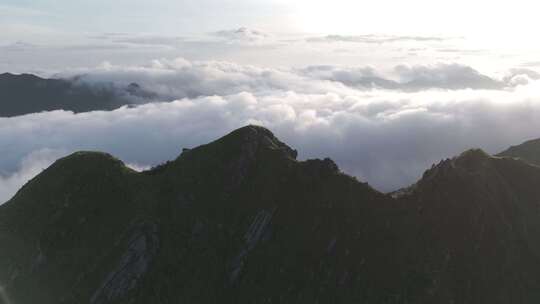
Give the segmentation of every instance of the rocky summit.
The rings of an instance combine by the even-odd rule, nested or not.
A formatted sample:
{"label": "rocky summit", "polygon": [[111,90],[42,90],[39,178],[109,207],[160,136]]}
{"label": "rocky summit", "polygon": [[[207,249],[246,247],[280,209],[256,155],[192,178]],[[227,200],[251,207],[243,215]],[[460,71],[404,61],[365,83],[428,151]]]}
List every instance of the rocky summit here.
{"label": "rocky summit", "polygon": [[24,186],[13,199],[0,207],[0,302],[21,304],[48,303],[141,303],[475,303],[540,303],[540,168],[525,161],[533,156],[507,155],[491,156],[480,150],[471,150],[433,166],[416,184],[392,196],[381,193],[354,178],[342,173],[331,159],[298,161],[296,152],[263,127],[247,126],[209,144],[185,151],[176,159],[145,172],[135,172],[111,155],[93,152],[79,152],[59,160]]}

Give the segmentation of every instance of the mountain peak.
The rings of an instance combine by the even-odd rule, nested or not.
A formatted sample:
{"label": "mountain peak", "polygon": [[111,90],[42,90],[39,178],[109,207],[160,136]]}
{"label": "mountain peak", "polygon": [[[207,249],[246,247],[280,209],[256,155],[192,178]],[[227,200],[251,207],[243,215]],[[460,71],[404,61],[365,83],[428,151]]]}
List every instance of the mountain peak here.
{"label": "mountain peak", "polygon": [[285,156],[292,159],[296,159],[297,155],[297,151],[291,148],[282,142],[269,130],[261,126],[253,125],[248,125],[232,132],[217,141],[219,142],[244,147],[243,151],[251,153],[255,151],[246,151],[249,150],[258,149],[262,148],[281,152]]}
{"label": "mountain peak", "polygon": [[115,157],[108,153],[93,151],[79,151],[71,154],[57,161],[57,163],[72,162],[83,162],[88,164],[88,162],[105,162],[119,164],[123,165],[123,162]]}
{"label": "mountain peak", "polygon": [[467,174],[465,175],[473,174],[484,171],[485,169],[489,167],[490,161],[493,157],[491,156],[481,149],[470,149],[453,158],[442,160],[438,164],[434,164],[431,169],[427,170],[418,184],[422,184],[426,182],[435,180],[441,178],[445,179],[445,177]]}
{"label": "mountain peak", "polygon": [[485,164],[491,157],[490,155],[481,149],[471,149],[464,152],[457,157],[453,160],[455,164],[459,167],[467,169],[477,169]]}
{"label": "mountain peak", "polygon": [[483,150],[479,148],[474,148],[465,151],[458,156],[458,158],[469,158],[480,159],[487,158],[491,157],[488,153]]}
{"label": "mountain peak", "polygon": [[252,124],[236,129],[224,137],[231,136],[233,136],[237,134],[239,135],[243,135],[250,136],[248,135],[260,136],[264,136],[275,137],[273,133],[271,131],[264,127],[256,125],[250,125]]}
{"label": "mountain peak", "polygon": [[[214,171],[218,168],[224,170],[226,178],[230,180],[241,180],[250,170],[255,168],[259,164],[286,164],[290,161],[296,161],[297,151],[291,148],[281,141],[270,131],[264,127],[253,125],[248,125],[235,130],[224,136],[210,143],[190,149],[184,148],[182,152],[175,161],[165,163],[150,170],[149,174],[154,174],[165,171],[170,172],[180,172],[185,171],[187,167],[197,167],[197,171],[201,171],[203,167]],[[231,175],[239,175],[233,179]]]}
{"label": "mountain peak", "polygon": [[211,143],[184,152],[178,159],[151,171],[139,174],[127,169],[121,161],[106,153],[78,152],[60,160],[30,182],[11,200],[0,207],[0,281],[14,303],[153,303],[158,292],[161,303],[172,303],[179,299],[189,303],[261,303],[308,303],[321,302],[350,303],[360,299],[370,303],[539,303],[539,289],[540,223],[538,209],[540,198],[540,168],[510,159],[492,157],[480,149],[473,149],[435,165],[418,184],[391,199],[339,171],[331,159],[295,161],[296,152],[278,139],[266,128],[249,124]]}
{"label": "mountain peak", "polygon": [[33,74],[24,73],[20,74],[15,74],[7,72],[5,73],[0,74],[0,78],[12,79],[27,80],[42,80],[44,79],[40,77]]}
{"label": "mountain peak", "polygon": [[91,151],[78,151],[59,159],[55,162],[40,175],[35,178],[43,178],[44,175],[66,175],[73,174],[79,177],[90,173],[99,175],[110,171],[121,172],[135,172],[128,168],[122,161],[107,153]]}

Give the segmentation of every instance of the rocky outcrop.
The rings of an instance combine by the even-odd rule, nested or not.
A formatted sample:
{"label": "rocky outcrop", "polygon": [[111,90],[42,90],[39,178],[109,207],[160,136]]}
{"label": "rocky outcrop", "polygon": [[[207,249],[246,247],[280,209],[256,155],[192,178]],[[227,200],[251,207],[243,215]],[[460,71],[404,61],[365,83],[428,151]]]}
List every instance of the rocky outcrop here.
{"label": "rocky outcrop", "polygon": [[229,281],[232,285],[236,282],[241,272],[244,265],[244,260],[247,256],[251,250],[253,250],[256,246],[263,238],[266,235],[271,231],[269,226],[273,215],[275,211],[275,209],[272,211],[262,210],[257,213],[251,224],[245,234],[244,237],[245,242],[240,249],[239,253],[233,260],[231,264],[230,275],[230,279]]}
{"label": "rocky outcrop", "polygon": [[127,233],[128,240],[126,244],[126,248],[116,265],[107,276],[102,284],[96,291],[90,299],[90,303],[95,304],[99,304],[117,302],[126,296],[135,289],[148,271],[159,249],[159,243],[157,227],[155,223],[138,223]]}

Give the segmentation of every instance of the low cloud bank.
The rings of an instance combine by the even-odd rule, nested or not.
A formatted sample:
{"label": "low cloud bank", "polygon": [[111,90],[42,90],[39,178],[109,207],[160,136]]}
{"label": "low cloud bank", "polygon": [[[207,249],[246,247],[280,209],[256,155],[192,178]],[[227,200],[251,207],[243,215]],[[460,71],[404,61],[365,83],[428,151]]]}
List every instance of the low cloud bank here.
{"label": "low cloud bank", "polygon": [[[345,172],[356,176],[382,191],[391,191],[415,182],[432,163],[457,154],[468,148],[479,147],[494,153],[527,139],[540,137],[540,78],[534,71],[520,69],[508,72],[506,76],[498,80],[481,74],[472,68],[458,65],[414,66],[401,66],[392,71],[396,89],[386,87],[384,82],[369,88],[355,85],[359,77],[390,80],[372,68],[347,68],[325,66],[285,70],[271,69],[220,62],[194,62],[179,59],[170,61],[161,60],[144,67],[125,67],[108,65],[86,71],[85,81],[136,82],[162,96],[167,96],[176,101],[151,103],[109,111],[99,111],[75,114],[67,111],[54,111],[0,119],[0,201],[6,201],[25,182],[59,157],[78,150],[97,150],[111,153],[139,170],[175,158],[182,149],[204,144],[246,124],[258,124],[270,128],[279,138],[299,150],[301,159],[332,157]],[[405,89],[411,82],[415,83],[415,89]],[[501,87],[492,89],[493,83]]]}
{"label": "low cloud bank", "polygon": [[276,92],[258,95],[246,92],[227,95],[180,99],[174,102],[145,104],[134,108],[123,108],[113,111],[75,114],[64,111],[57,111],[0,119],[0,144],[2,155],[0,167],[4,173],[0,183],[0,198],[7,199],[29,178],[51,162],[52,157],[32,161],[36,151],[62,151],[66,153],[78,150],[98,150],[112,153],[128,163],[154,165],[177,156],[183,147],[193,147],[210,141],[236,128],[252,123],[269,127],[280,138],[298,150],[302,159],[328,156],[334,159],[346,173],[355,175],[383,191],[390,191],[414,182],[427,167],[442,158],[449,157],[471,147],[481,147],[490,152],[496,152],[523,140],[540,136],[540,120],[539,85],[535,83],[519,87],[514,92],[477,90],[433,91],[402,93],[380,90],[357,94]]}
{"label": "low cloud bank", "polygon": [[133,82],[141,85],[143,89],[156,94],[156,100],[168,100],[206,96],[223,96],[247,92],[260,96],[285,92],[293,92],[305,94],[324,94],[330,92],[340,94],[353,95],[374,90],[389,90],[403,92],[417,92],[431,90],[510,90],[522,85],[527,85],[540,77],[536,71],[525,69],[515,69],[508,71],[500,79],[483,74],[469,66],[453,63],[442,63],[430,65],[399,65],[389,71],[379,71],[372,67],[348,67],[328,65],[310,66],[299,69],[287,69],[265,68],[228,62],[212,61],[191,61],[181,58],[173,60],[153,60],[150,64],[142,66],[117,66],[107,63],[93,69],[82,69],[62,73],[56,76],[68,78],[77,77],[80,81],[97,84],[102,83],[112,83],[121,88]]}
{"label": "low cloud bank", "polygon": [[487,90],[499,90],[510,89],[520,85],[525,85],[534,80],[538,80],[539,76],[537,72],[526,69],[515,69],[508,71],[502,79],[494,78],[483,74],[471,67],[454,63],[442,63],[431,65],[398,65],[390,72],[394,77],[386,77],[371,67],[355,68],[347,68],[332,66],[311,66],[301,70],[300,73],[310,78],[337,82],[353,88],[366,90],[376,88],[389,90],[412,91],[422,91],[435,89],[444,90],[482,89]]}

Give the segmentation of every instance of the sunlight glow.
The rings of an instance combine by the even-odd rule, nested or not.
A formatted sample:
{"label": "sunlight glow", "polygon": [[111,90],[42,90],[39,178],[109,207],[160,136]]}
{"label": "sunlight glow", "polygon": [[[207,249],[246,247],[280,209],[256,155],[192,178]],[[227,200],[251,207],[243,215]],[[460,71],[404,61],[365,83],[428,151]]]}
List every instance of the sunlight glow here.
{"label": "sunlight glow", "polygon": [[537,1],[525,0],[517,0],[512,2],[480,0],[475,1],[459,0],[450,2],[437,0],[424,0],[396,1],[388,0],[372,1],[368,4],[358,1],[336,0],[332,1],[314,0],[295,0],[294,8],[297,18],[297,26],[303,31],[315,33],[340,34],[355,35],[353,34],[378,33],[391,34],[465,36],[479,40],[488,45],[515,43],[519,43],[524,46],[538,43],[534,37],[536,29],[535,23],[536,17],[540,5]]}

